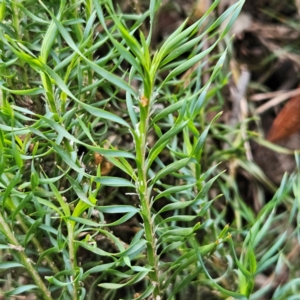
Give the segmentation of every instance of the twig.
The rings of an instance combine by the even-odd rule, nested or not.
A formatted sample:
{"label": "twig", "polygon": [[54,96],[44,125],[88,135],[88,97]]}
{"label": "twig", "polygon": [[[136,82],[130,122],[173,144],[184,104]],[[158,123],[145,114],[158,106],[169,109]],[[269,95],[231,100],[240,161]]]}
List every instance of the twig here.
{"label": "twig", "polygon": [[274,106],[290,98],[295,96],[300,95],[300,88],[297,88],[297,89],[290,91],[282,93],[279,95],[273,98],[269,101],[262,105],[258,107],[255,111],[256,114],[261,114]]}
{"label": "twig", "polygon": [[19,258],[22,264],[26,269],[34,280],[43,295],[43,299],[48,300],[52,300],[52,298],[49,290],[48,290],[40,276],[33,266],[31,261],[30,259],[26,254],[23,247],[19,244],[14,234],[11,229],[8,225],[2,213],[0,211],[0,228],[3,234],[6,238],[11,246],[11,248],[15,249],[15,252]]}

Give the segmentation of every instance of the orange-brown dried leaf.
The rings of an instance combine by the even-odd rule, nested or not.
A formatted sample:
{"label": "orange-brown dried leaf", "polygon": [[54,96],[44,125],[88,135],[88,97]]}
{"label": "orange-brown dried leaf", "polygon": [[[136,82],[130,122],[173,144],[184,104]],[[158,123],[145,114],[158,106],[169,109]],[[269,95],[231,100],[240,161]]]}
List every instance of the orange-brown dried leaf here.
{"label": "orange-brown dried leaf", "polygon": [[142,106],[145,107],[149,104],[149,100],[143,95],[140,100]]}
{"label": "orange-brown dried leaf", "polygon": [[101,164],[102,163],[104,158],[101,154],[94,152],[94,159],[95,163],[97,166]]}
{"label": "orange-brown dried leaf", "polygon": [[273,122],[272,126],[267,137],[268,140],[272,142],[276,142],[289,137],[290,136],[300,130],[300,95],[297,95],[289,100],[285,106],[280,112]]}
{"label": "orange-brown dried leaf", "polygon": [[109,174],[112,169],[113,169],[114,165],[108,161],[100,154],[95,152],[94,155],[94,161],[97,166],[101,165],[101,175],[105,175]]}
{"label": "orange-brown dried leaf", "polygon": [[106,176],[104,175],[108,175],[113,168],[114,166],[113,164],[106,160],[105,160],[101,166],[101,175]]}

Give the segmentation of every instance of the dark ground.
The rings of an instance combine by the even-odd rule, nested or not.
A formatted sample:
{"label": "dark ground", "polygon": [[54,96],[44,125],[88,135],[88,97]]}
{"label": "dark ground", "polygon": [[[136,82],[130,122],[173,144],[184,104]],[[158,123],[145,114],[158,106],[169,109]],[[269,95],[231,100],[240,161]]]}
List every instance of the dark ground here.
{"label": "dark ground", "polygon": [[[299,20],[300,4],[295,1],[261,0],[246,1],[241,14],[236,22],[232,31],[235,35],[232,53],[230,59],[230,70],[233,74],[229,89],[230,93],[226,97],[226,87],[223,91],[226,99],[223,122],[233,124],[235,119],[240,121],[246,118],[257,117],[258,121],[251,123],[250,128],[264,138],[270,131],[273,122],[286,102],[292,97],[286,91],[296,89],[299,84],[300,48],[300,39]],[[292,172],[295,167],[293,152],[288,155],[276,152],[257,143],[252,141],[248,150],[249,159],[253,158],[273,184],[279,185],[284,172]],[[192,15],[191,19],[200,17],[212,1],[207,0],[193,1],[179,1],[166,1],[161,11],[159,21],[157,25],[159,34],[165,36],[177,26],[183,18]],[[275,131],[284,128],[287,119],[295,119],[280,135],[274,142],[285,148],[293,150],[300,149],[299,116],[298,109],[291,109],[291,113],[276,126]],[[219,6],[219,14],[236,1],[233,0],[222,0]],[[300,91],[295,91],[294,96],[300,95]],[[239,92],[234,88],[238,88]]]}

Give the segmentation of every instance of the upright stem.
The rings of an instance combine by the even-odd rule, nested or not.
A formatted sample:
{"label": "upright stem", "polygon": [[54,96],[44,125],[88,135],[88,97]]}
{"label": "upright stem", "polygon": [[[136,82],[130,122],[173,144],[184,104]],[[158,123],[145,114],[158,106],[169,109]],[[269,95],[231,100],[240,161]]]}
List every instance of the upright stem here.
{"label": "upright stem", "polygon": [[[7,2],[4,1],[0,2],[0,22],[3,22],[5,16],[6,8],[6,3]],[[4,106],[4,102],[6,98],[6,93],[2,88],[0,91],[0,107],[2,107]],[[4,51],[5,50],[1,49],[0,50],[4,53]],[[4,70],[2,70],[2,74],[3,74]],[[0,78],[2,81],[2,76]]]}
{"label": "upright stem", "polygon": [[[89,20],[92,14],[93,9],[94,9],[92,0],[86,0],[85,3],[85,8],[86,20]],[[93,82],[93,70],[90,68],[88,68],[87,73],[87,85],[91,85]],[[93,36],[94,35],[90,34],[89,41],[87,45],[88,48],[91,48],[93,44]],[[90,53],[87,57],[88,59],[92,61],[93,59],[93,53]],[[87,98],[87,95],[82,95],[81,100],[83,100],[84,102],[84,98]]]}
{"label": "upright stem", "polygon": [[[73,29],[75,34],[77,38],[77,41],[80,42],[82,38],[83,34],[81,24],[79,23],[77,23],[73,25]],[[74,8],[73,12],[73,16],[75,19],[78,18],[78,12],[80,9],[80,7],[77,2],[79,2],[76,0],[71,0],[70,3]]]}
{"label": "upright stem", "polygon": [[[44,258],[44,259],[55,274],[59,272],[60,271],[55,264],[47,254]],[[37,237],[33,237],[32,240],[32,242],[37,250],[38,253],[42,253],[45,251],[40,243],[40,242]],[[17,221],[22,229],[24,233],[28,232],[29,228],[28,227],[23,220],[20,215],[17,215],[16,217]]]}
{"label": "upright stem", "polygon": [[19,2],[17,1],[16,0],[11,2],[11,7],[13,12],[12,15],[12,20],[16,35],[18,40],[20,40],[21,32],[20,28],[20,24],[19,15],[20,17],[19,10],[20,10],[17,4]]}
{"label": "upright stem", "polygon": [[48,290],[40,276],[34,268],[30,259],[26,254],[23,247],[19,244],[13,233],[11,229],[8,225],[2,213],[0,211],[0,228],[2,232],[8,241],[11,246],[13,250],[14,248],[22,264],[26,269],[34,280],[36,284],[39,288],[43,296],[43,299],[48,300],[52,300],[51,294],[49,290]]}
{"label": "upright stem", "polygon": [[[12,18],[12,22],[15,32],[16,39],[18,42],[22,40],[25,34],[24,25],[23,27],[20,26],[23,15],[18,5],[19,1],[20,0],[14,0],[16,1],[11,1],[11,6],[12,14],[8,15]],[[21,80],[19,80],[24,82],[26,86],[29,86],[29,81],[27,71],[25,64],[21,61],[19,66],[21,69],[18,73],[19,75],[14,79],[16,79],[20,76],[21,76]],[[22,32],[21,27],[23,30]]]}
{"label": "upright stem", "polygon": [[136,143],[137,162],[138,174],[138,179],[139,181],[137,185],[138,192],[141,204],[141,213],[143,220],[145,232],[145,236],[147,241],[147,253],[148,263],[152,266],[153,270],[149,275],[152,284],[155,285],[154,295],[154,299],[160,295],[159,279],[158,274],[158,264],[156,252],[156,238],[155,234],[154,225],[151,212],[151,202],[150,193],[151,189],[148,187],[147,168],[146,158],[147,140],[147,136],[149,125],[149,113],[150,109],[148,104],[146,107],[140,106],[141,111],[141,115],[138,136],[139,134],[139,143]]}
{"label": "upright stem", "polygon": [[[72,222],[68,221],[67,225],[68,231],[68,238],[69,256],[70,262],[73,273],[73,277],[72,280],[75,280],[77,273],[76,275],[77,263],[76,254],[76,250],[74,246],[74,230]],[[79,286],[77,281],[76,280],[73,284],[73,292],[72,299],[77,300],[79,297]]]}
{"label": "upright stem", "polygon": [[[0,22],[3,22],[5,15],[6,8],[6,4],[5,1],[1,1],[3,2],[0,2]],[[6,98],[6,93],[2,88],[0,91],[0,107],[2,107],[4,106],[4,102]],[[3,49],[0,49],[3,53],[4,53]],[[2,80],[2,76],[0,76],[1,81]],[[4,71],[5,70],[2,70],[2,75]]]}

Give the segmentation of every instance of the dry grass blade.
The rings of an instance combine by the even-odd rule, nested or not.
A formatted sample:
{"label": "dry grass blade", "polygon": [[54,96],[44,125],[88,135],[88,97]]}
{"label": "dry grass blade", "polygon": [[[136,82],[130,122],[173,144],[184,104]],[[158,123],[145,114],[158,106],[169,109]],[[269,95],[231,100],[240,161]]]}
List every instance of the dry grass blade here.
{"label": "dry grass blade", "polygon": [[287,91],[279,90],[281,91],[270,92],[262,93],[258,93],[251,96],[250,96],[249,100],[254,101],[261,101],[269,99],[274,97],[281,96],[283,92],[284,93],[289,92]]}
{"label": "dry grass blade", "polygon": [[291,97],[295,97],[299,95],[300,95],[300,88],[297,88],[297,89],[287,92],[281,94],[273,98],[269,101],[262,105],[258,107],[255,111],[256,114],[261,114],[274,106],[290,98]]}

